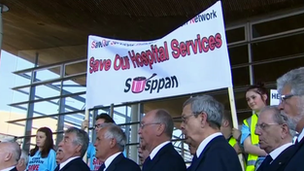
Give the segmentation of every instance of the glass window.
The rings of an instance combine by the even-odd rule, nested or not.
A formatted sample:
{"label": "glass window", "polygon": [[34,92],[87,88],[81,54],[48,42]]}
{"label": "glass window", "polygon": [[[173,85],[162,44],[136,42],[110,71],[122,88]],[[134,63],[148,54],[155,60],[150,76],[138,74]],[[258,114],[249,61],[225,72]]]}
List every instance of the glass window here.
{"label": "glass window", "polygon": [[60,90],[61,86],[60,82],[56,82],[54,83],[50,83],[41,85],[37,85],[35,88],[35,100],[47,98],[58,96],[60,96]]}
{"label": "glass window", "polygon": [[[299,58],[281,61],[270,63],[257,65],[253,66],[254,76],[254,80],[258,81],[267,82],[275,82],[277,78],[281,76],[285,73],[293,69],[300,67],[302,67],[304,63],[304,56],[301,58]],[[273,71],[274,72],[269,72],[269,71]]]}
{"label": "glass window", "polygon": [[87,61],[83,61],[81,62],[73,63],[65,65],[65,76],[74,75],[80,73],[86,72],[87,70]]}
{"label": "glass window", "polygon": [[234,87],[239,86],[245,85],[249,85],[250,83],[249,67],[241,67],[243,68],[238,68],[232,69],[232,75],[233,83]]}
{"label": "glass window", "polygon": [[228,49],[230,60],[231,66],[241,64],[248,63],[248,46],[246,45],[242,45],[244,46],[233,47]]}
{"label": "glass window", "polygon": [[86,75],[82,75],[84,76],[79,76],[71,78],[71,80],[65,80],[63,83],[63,95],[71,94],[76,93],[82,92],[86,91]]}
{"label": "glass window", "polygon": [[226,36],[228,44],[231,43],[240,41],[244,41],[245,39],[245,27],[241,27],[239,28],[232,29],[230,30],[226,30]]}
{"label": "glass window", "polygon": [[301,53],[304,53],[304,34],[298,34],[300,35],[295,35],[287,37],[261,42],[251,44],[252,51],[253,61],[258,61],[281,57],[286,56],[293,55]]}
{"label": "glass window", "polygon": [[304,22],[300,22],[303,21],[304,21],[304,13],[303,13],[301,14],[300,14],[292,16],[279,19],[271,21],[267,21],[265,22],[252,25],[253,37],[254,38],[265,36],[269,35],[283,32],[296,29],[303,28],[304,28]]}

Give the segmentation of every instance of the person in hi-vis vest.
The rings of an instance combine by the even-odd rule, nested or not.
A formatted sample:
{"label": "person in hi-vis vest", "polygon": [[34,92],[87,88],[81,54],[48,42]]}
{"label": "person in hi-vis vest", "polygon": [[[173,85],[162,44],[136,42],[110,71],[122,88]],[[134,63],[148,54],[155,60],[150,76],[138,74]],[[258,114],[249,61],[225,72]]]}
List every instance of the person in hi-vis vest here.
{"label": "person in hi-vis vest", "polygon": [[[248,105],[253,111],[253,112],[252,116],[244,120],[243,123],[241,131],[241,136],[240,143],[244,148],[244,152],[247,153],[246,171],[254,171],[258,169],[258,168],[265,158],[267,154],[264,150],[260,149],[259,144],[259,139],[255,132],[256,125],[258,121],[258,117],[260,110],[266,106],[267,102],[266,102],[268,97],[267,94],[267,90],[262,83],[261,83],[250,86],[247,90],[246,93],[246,100]],[[233,129],[233,134],[237,134],[234,132],[239,132],[237,131],[239,130]]]}

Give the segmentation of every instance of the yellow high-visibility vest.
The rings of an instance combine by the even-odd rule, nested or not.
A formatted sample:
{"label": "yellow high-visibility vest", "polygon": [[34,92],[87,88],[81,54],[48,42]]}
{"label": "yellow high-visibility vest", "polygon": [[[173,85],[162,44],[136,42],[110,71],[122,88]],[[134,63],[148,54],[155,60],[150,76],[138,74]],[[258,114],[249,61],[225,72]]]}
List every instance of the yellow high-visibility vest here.
{"label": "yellow high-visibility vest", "polygon": [[[244,120],[243,123],[247,126],[249,127],[251,136],[251,141],[252,145],[258,146],[259,144],[259,140],[258,135],[255,134],[255,130],[257,122],[258,122],[258,118],[257,114],[253,114],[250,118]],[[258,157],[257,155],[249,154],[248,153],[248,157],[245,171],[254,171],[255,169],[255,165],[257,161]]]}
{"label": "yellow high-visibility vest", "polygon": [[231,146],[234,147],[234,146],[237,142],[235,138],[234,137],[230,137],[229,141],[228,141]]}

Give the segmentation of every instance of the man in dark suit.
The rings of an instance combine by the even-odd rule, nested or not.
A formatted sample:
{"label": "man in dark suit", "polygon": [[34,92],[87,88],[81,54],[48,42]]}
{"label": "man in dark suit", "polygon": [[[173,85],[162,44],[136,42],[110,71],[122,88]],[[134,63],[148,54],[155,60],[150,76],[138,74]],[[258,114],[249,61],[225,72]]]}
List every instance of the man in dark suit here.
{"label": "man in dark suit", "polygon": [[141,122],[139,130],[139,135],[141,140],[145,145],[145,147],[150,154],[146,159],[143,165],[143,171],[186,171],[186,167],[183,159],[174,148],[170,141],[173,133],[173,128],[174,126],[172,118],[169,113],[165,110],[161,109],[157,109],[149,112],[145,115]]}
{"label": "man in dark suit", "polygon": [[259,140],[260,148],[264,150],[269,154],[263,162],[258,169],[258,171],[282,171],[285,169],[286,165],[291,157],[295,150],[294,146],[292,144],[292,136],[290,132],[289,125],[290,122],[286,116],[282,114],[280,110],[275,106],[265,106],[260,112],[258,122],[256,125],[256,129],[255,133],[259,136]]}
{"label": "man in dark suit", "polygon": [[19,146],[16,142],[1,142],[0,145],[0,170],[15,171],[17,171],[16,166],[20,157],[21,153],[21,150]]}
{"label": "man in dark suit", "polygon": [[220,126],[221,126],[224,109],[223,105],[217,101],[212,97],[208,95],[203,95],[190,98],[183,105],[183,110],[181,118],[182,122],[181,125],[181,129],[185,136],[186,143],[191,144],[196,150],[195,156],[193,158],[189,171],[203,171],[207,170],[222,171],[242,171],[241,165],[236,152],[229,144],[222,134],[220,132]]}
{"label": "man in dark suit", "polygon": [[125,134],[120,127],[112,123],[104,123],[101,127],[97,134],[96,140],[94,144],[94,145],[96,149],[96,157],[100,160],[105,161],[100,167],[98,171],[140,171],[140,167],[133,161],[129,159],[124,157],[123,153],[122,153],[126,144],[126,136]]}
{"label": "man in dark suit", "polygon": [[56,167],[55,171],[90,171],[89,167],[87,165],[82,159],[86,151],[88,146],[89,140],[88,134],[83,130],[73,127],[71,127],[65,131],[65,134],[63,140],[59,143],[57,152],[56,157],[56,162],[57,160],[60,164]]}
{"label": "man in dark suit", "polygon": [[286,171],[294,171],[303,170],[304,143],[304,85],[304,67],[294,69],[288,72],[279,78],[277,80],[277,88],[278,92],[281,96],[281,100],[279,105],[279,109],[284,111],[291,121],[292,121],[291,128],[299,133],[300,133],[297,140],[296,148],[296,152],[292,156],[290,160],[285,168]]}

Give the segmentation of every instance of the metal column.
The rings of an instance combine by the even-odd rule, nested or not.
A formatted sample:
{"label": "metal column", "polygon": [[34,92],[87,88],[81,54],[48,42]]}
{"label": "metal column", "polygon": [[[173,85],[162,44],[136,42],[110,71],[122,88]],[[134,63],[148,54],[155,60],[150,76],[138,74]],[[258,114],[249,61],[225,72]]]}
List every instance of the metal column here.
{"label": "metal column", "polygon": [[[26,151],[27,153],[30,149],[31,137],[30,137],[32,133],[32,119],[28,119],[30,120],[26,120],[25,127],[25,137],[23,143],[22,149]],[[28,105],[27,114],[27,118],[32,118],[34,113],[34,103],[32,102],[31,101]],[[36,87],[32,85],[30,86],[29,95],[29,101],[35,100],[35,93]],[[31,73],[31,84],[33,84],[35,82],[36,78],[36,72],[34,69]],[[36,53],[35,63],[35,67],[39,66],[38,65],[38,61],[39,55],[40,54]]]}
{"label": "metal column", "polygon": [[[59,115],[58,117],[57,128],[57,132],[63,131],[64,129],[64,124],[65,116],[63,115]],[[66,112],[65,111],[65,97],[60,97],[59,104],[59,110],[58,108],[59,114]],[[57,136],[56,141],[56,145],[57,147],[59,143],[60,143],[63,138],[63,133],[58,133]],[[65,65],[63,65],[65,64],[61,65],[60,72],[60,77],[63,78],[65,73]],[[60,96],[64,95],[63,94],[63,86],[64,88],[63,83],[64,82],[62,79],[60,85]]]}
{"label": "metal column", "polygon": [[[140,104],[136,104],[131,106],[131,122],[138,122],[140,118]],[[139,126],[138,124],[134,125],[135,124],[131,125],[131,143],[137,143],[138,141],[138,132]],[[138,150],[137,146],[133,145],[129,147],[130,151],[129,155],[130,154],[129,158],[133,160],[134,161],[138,161]]]}

